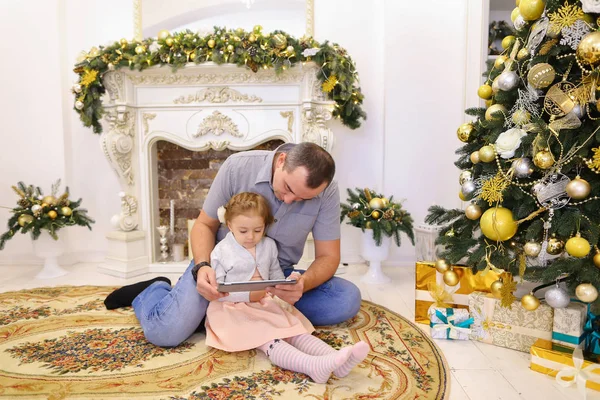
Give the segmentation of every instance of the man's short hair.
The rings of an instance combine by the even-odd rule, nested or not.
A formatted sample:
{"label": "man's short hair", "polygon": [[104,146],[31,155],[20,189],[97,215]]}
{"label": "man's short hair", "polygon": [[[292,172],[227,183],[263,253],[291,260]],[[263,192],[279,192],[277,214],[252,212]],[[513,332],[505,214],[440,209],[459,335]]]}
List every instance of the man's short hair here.
{"label": "man's short hair", "polygon": [[324,149],[316,144],[309,142],[302,142],[292,146],[285,145],[281,146],[281,151],[277,150],[276,157],[281,153],[286,153],[286,158],[283,167],[284,171],[291,172],[300,167],[304,167],[308,170],[308,175],[306,183],[309,188],[314,189],[319,187],[324,183],[330,184],[335,174],[335,162],[330,154]]}

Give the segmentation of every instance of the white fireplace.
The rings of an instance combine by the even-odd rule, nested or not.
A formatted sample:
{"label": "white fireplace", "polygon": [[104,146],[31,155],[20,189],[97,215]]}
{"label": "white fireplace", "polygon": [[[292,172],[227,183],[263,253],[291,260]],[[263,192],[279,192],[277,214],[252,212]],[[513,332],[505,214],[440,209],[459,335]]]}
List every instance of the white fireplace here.
{"label": "white fireplace", "polygon": [[269,140],[279,139],[285,142],[311,141],[331,151],[333,144],[333,134],[326,124],[331,118],[335,103],[326,99],[317,74],[321,72],[315,64],[309,63],[289,69],[278,75],[272,70],[260,70],[256,73],[241,67],[208,63],[200,65],[191,65],[174,72],[166,67],[153,67],[141,72],[121,69],[107,73],[103,79],[107,92],[103,102],[106,114],[103,119],[102,150],[120,179],[122,212],[111,221],[116,228],[114,232],[108,232],[109,250],[105,263],[99,268],[102,272],[126,278],[149,272],[183,272],[188,262],[161,262],[158,226],[158,199],[156,142],[164,140],[194,151],[231,149],[236,150],[247,150]]}

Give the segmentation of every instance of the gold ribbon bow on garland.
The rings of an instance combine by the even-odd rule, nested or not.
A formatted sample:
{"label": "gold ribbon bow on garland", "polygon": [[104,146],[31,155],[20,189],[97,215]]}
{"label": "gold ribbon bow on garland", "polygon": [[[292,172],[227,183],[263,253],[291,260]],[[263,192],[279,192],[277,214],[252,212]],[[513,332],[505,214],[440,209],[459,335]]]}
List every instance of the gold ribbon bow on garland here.
{"label": "gold ribbon bow on garland", "polygon": [[492,245],[488,245],[486,248],[486,255],[485,259],[487,264],[485,268],[482,272],[482,276],[484,276],[491,270],[497,274],[499,275],[505,272],[505,270],[496,267],[491,261],[491,256],[496,249],[497,249],[496,246]]}
{"label": "gold ribbon bow on garland", "polygon": [[595,370],[600,370],[600,364],[592,364],[584,368],[582,368],[584,361],[581,346],[578,346],[574,351],[572,355],[574,367],[566,366],[559,371],[556,376],[556,382],[563,387],[568,387],[575,383],[578,390],[585,400],[587,399],[586,382],[589,381],[600,383],[600,376],[592,372]]}

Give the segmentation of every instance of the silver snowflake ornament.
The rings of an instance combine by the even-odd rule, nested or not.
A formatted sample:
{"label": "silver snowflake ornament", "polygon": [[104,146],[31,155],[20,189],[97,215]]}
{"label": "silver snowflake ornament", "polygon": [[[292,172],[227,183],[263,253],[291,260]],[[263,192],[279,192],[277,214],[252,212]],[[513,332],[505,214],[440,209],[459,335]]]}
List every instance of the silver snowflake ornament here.
{"label": "silver snowflake ornament", "polygon": [[561,32],[563,37],[560,41],[560,44],[565,45],[569,45],[572,49],[576,50],[583,36],[590,32],[590,28],[585,22],[581,20],[577,20],[573,25],[563,28]]}
{"label": "silver snowflake ornament", "polygon": [[581,0],[582,4],[582,8],[585,13],[600,13],[600,0]]}

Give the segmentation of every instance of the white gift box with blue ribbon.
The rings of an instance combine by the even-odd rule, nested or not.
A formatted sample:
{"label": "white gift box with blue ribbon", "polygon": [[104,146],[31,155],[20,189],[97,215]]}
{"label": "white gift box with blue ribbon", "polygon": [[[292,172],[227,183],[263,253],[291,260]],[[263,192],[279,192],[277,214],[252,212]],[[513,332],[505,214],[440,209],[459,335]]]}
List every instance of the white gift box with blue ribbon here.
{"label": "white gift box with blue ribbon", "polygon": [[572,347],[575,347],[581,344],[585,338],[584,328],[587,318],[588,305],[583,303],[573,301],[565,308],[558,308],[554,309],[554,313],[552,339],[553,342]]}

